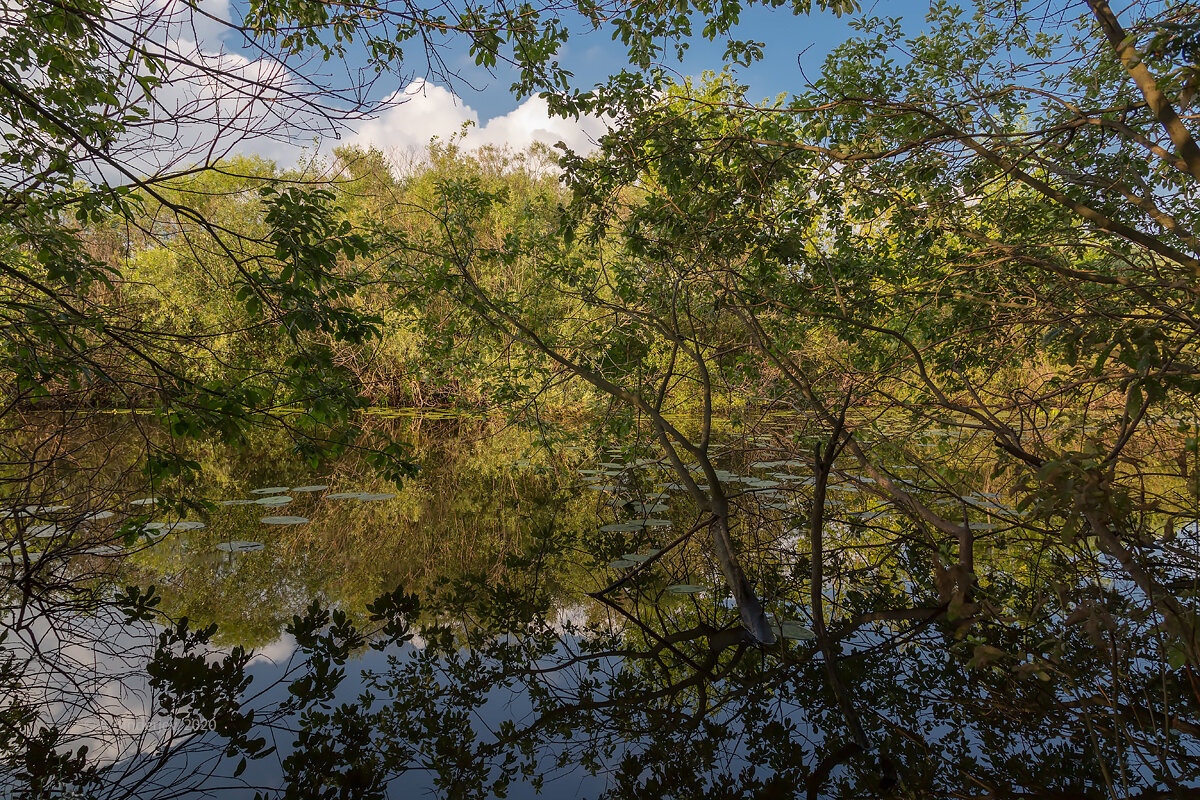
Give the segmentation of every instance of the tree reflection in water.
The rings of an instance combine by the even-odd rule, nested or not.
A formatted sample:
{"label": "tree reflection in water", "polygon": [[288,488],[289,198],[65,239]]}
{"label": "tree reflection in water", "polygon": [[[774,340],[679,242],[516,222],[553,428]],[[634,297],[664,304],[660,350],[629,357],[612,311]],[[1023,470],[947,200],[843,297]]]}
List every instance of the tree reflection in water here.
{"label": "tree reflection in water", "polygon": [[[164,797],[197,790],[224,797],[385,797],[426,790],[445,797],[598,795],[614,797],[1167,797],[1194,792],[1200,748],[1196,678],[1162,630],[1160,616],[1101,542],[1064,540],[1004,507],[1001,497],[955,499],[994,506],[971,541],[975,583],[961,579],[962,553],[930,541],[919,522],[873,496],[870,483],[824,459],[769,466],[775,477],[762,477],[765,454],[734,441],[722,457],[738,550],[778,634],[778,644],[763,647],[747,635],[705,536],[709,518],[635,453],[620,454],[620,465],[583,474],[580,451],[547,451],[525,432],[497,433],[485,422],[402,423],[429,468],[390,501],[373,504],[306,499],[310,526],[265,530],[242,505],[210,509],[207,528],[172,534],[99,577],[91,560],[30,600],[40,610],[20,624],[10,614],[4,716],[5,787],[31,796]],[[1174,575],[1177,601],[1194,612],[1194,596],[1186,586],[1193,531],[1182,525],[1174,539],[1131,543],[1147,568]],[[100,598],[114,586],[154,582],[158,591],[123,589],[117,603],[52,605],[53,596]],[[275,666],[256,662],[237,643],[264,646],[290,615]],[[349,462],[320,477],[330,492],[367,479]],[[212,544],[231,537],[264,540],[262,552],[213,555]],[[251,473],[245,485],[319,481],[298,472],[282,482]],[[403,585],[363,605],[369,587]],[[187,613],[193,624],[165,624]]]}
{"label": "tree reflection in water", "polygon": [[[375,698],[347,713],[312,717],[305,735],[323,743],[373,739],[374,747],[361,750],[361,774],[374,776],[382,793],[388,775],[419,766],[447,796],[499,795],[517,778],[537,786],[557,773],[580,771],[606,776],[606,797],[856,797],[893,792],[900,796],[1173,796],[1194,786],[1198,728],[1184,710],[1196,707],[1189,671],[1168,669],[1155,657],[1158,635],[1128,591],[1062,583],[1042,594],[1013,585],[993,592],[986,603],[1004,602],[1010,610],[992,616],[949,619],[944,609],[882,611],[866,594],[844,607],[847,617],[829,626],[845,703],[839,703],[815,641],[763,649],[746,643],[732,613],[714,605],[637,603],[631,596],[609,599],[580,625],[510,603],[534,587],[506,585],[461,587],[424,612],[442,615],[443,625],[422,629],[426,648],[367,676]],[[304,756],[288,762],[288,778],[296,787],[309,785],[327,770]],[[494,723],[507,695],[529,698],[529,713]],[[918,603],[936,590],[914,585],[910,597]],[[1065,596],[1091,599],[1088,605],[1062,605]]]}

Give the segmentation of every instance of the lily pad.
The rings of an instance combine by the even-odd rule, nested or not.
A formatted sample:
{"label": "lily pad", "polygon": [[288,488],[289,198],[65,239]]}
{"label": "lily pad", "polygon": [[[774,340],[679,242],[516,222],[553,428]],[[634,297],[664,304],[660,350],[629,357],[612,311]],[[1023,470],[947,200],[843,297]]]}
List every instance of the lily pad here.
{"label": "lily pad", "polygon": [[251,490],[249,494],[262,495],[269,495],[280,494],[289,490],[289,487],[283,486],[285,487],[268,487]]}
{"label": "lily pad", "polygon": [[308,523],[309,519],[304,517],[296,516],[270,516],[261,518],[261,523],[272,525],[295,525]]}
{"label": "lily pad", "polygon": [[697,594],[708,590],[708,587],[688,584],[679,584],[667,587],[667,591],[676,594]]}
{"label": "lily pad", "polygon": [[226,500],[218,501],[218,505],[225,506],[245,505],[256,504],[259,500],[249,499],[235,499],[233,500]]}
{"label": "lily pad", "polygon": [[205,523],[197,521],[178,521],[176,522],[159,522],[147,523],[141,527],[145,530],[153,530],[165,533],[176,531],[197,530],[202,529],[206,527]]}
{"label": "lily pad", "polygon": [[82,521],[96,521],[110,518],[114,516],[114,512],[105,510],[91,513],[82,517]]}
{"label": "lily pad", "polygon": [[216,549],[225,552],[233,552],[237,553],[244,552],[253,552],[263,550],[265,545],[259,542],[245,541],[231,541],[216,544]]}
{"label": "lily pad", "polygon": [[668,511],[669,507],[665,504],[659,503],[650,503],[632,502],[623,505],[628,507],[635,512],[641,514],[645,514],[660,513]]}
{"label": "lily pad", "polygon": [[633,522],[624,522],[620,523],[615,523],[602,526],[600,530],[604,532],[631,532],[641,530],[644,526],[639,523]]}
{"label": "lily pad", "polygon": [[85,554],[107,556],[120,555],[126,552],[123,547],[116,545],[99,545],[83,551]]}
{"label": "lily pad", "polygon": [[615,560],[608,565],[611,569],[624,569],[637,566],[638,562],[625,559],[618,559],[620,560]]}
{"label": "lily pad", "polygon": [[51,506],[27,506],[24,510],[30,514],[47,513],[52,513],[70,509],[70,505],[55,505]]}
{"label": "lily pad", "polygon": [[29,527],[26,531],[29,536],[40,538],[50,538],[66,531],[55,524],[44,524]]}
{"label": "lily pad", "polygon": [[359,498],[365,493],[359,492],[340,492],[327,495],[325,499],[354,499]]}
{"label": "lily pad", "polygon": [[786,620],[777,625],[776,629],[782,638],[793,640],[810,640],[816,638],[816,634],[810,629],[799,622],[794,620]]}
{"label": "lily pad", "polygon": [[273,495],[256,501],[255,502],[256,504],[264,506],[276,507],[286,505],[292,502],[293,498],[289,496],[279,495]]}
{"label": "lily pad", "polygon": [[[0,554],[0,565],[19,565],[23,564],[24,560],[19,552],[13,553],[8,553]],[[27,551],[26,555],[31,563],[35,563],[43,559],[44,553],[39,551]]]}
{"label": "lily pad", "polygon": [[359,496],[359,500],[365,502],[381,501],[395,498],[397,494],[391,493],[364,493]]}
{"label": "lily pad", "polygon": [[147,506],[154,505],[160,502],[162,498],[149,497],[151,498],[143,498],[130,501],[130,505],[137,506]]}
{"label": "lily pad", "polygon": [[289,491],[303,493],[307,493],[323,491],[329,488],[328,485],[311,485],[307,486],[295,487]]}
{"label": "lily pad", "polygon": [[647,561],[652,557],[650,555],[640,554],[623,554],[621,559],[641,563]]}

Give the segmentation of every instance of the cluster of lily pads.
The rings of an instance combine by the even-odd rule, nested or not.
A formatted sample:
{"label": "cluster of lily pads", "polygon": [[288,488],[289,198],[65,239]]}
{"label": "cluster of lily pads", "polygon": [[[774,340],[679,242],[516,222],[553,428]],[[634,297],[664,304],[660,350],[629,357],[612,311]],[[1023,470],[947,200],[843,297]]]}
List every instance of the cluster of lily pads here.
{"label": "cluster of lily pads", "polygon": [[[106,510],[79,514],[64,514],[70,511],[70,505],[30,505],[0,510],[0,521],[10,521],[22,530],[22,539],[64,539],[73,535],[81,526],[115,517],[115,512]],[[33,563],[41,561],[49,553],[58,555],[58,551],[31,550],[24,548],[18,551],[11,546],[0,555],[0,565],[13,566],[26,562]],[[109,555],[124,549],[113,545],[98,545],[79,551],[87,554]]]}
{"label": "cluster of lily pads", "polygon": [[[271,508],[280,508],[293,502],[294,498],[286,493],[303,494],[311,494],[325,491],[331,487],[327,485],[308,485],[296,487],[276,486],[251,490],[250,494],[260,496],[255,498],[217,501],[220,506],[256,505]],[[393,493],[349,492],[337,492],[325,495],[323,499],[351,499],[363,502],[371,502],[392,499],[397,495]],[[266,546],[259,542],[240,540],[218,543],[217,549],[224,552],[238,553],[261,551]],[[304,516],[286,515],[268,515],[259,519],[261,523],[274,526],[286,526],[307,524],[310,520]]]}
{"label": "cluster of lily pads", "polygon": [[[652,515],[666,513],[671,493],[686,491],[688,487],[676,479],[663,478],[650,493],[636,491],[627,485],[629,476],[646,469],[668,471],[670,467],[657,460],[643,459],[623,463],[612,456],[591,468],[577,470],[585,479],[587,488],[614,495],[610,505],[634,517],[603,525],[600,531],[638,533],[650,528],[672,526],[671,520]],[[754,501],[760,509],[799,513],[794,491],[815,485],[808,461],[796,459],[759,460],[748,465],[747,476],[720,469],[716,471],[716,479],[734,488],[737,495]],[[945,490],[919,484],[916,480],[896,477],[894,481],[909,490],[932,496],[931,502],[937,502],[940,494],[984,519],[969,522],[973,530],[987,531],[1013,527],[1020,512],[1001,504],[999,495],[982,491],[957,496]],[[876,481],[869,476],[833,476],[828,486],[831,497],[853,495],[868,490]],[[882,507],[864,509],[840,514],[838,520],[852,527],[876,524],[891,516],[891,510]],[[607,565],[612,570],[634,569],[657,557],[661,551],[649,549],[638,552],[627,552]],[[783,639],[813,639],[813,632],[796,620],[774,620],[773,624]],[[684,595],[698,594],[709,591],[710,587],[688,583],[666,587],[669,593]],[[950,431],[932,431],[924,442],[951,439]],[[707,482],[704,473],[694,469],[692,477],[702,488]]]}
{"label": "cluster of lily pads", "polygon": [[[71,507],[67,505],[33,506],[0,509],[0,521],[11,520],[22,526],[24,537],[44,539],[69,536],[81,526],[115,517],[116,511],[106,510],[78,514],[64,515]],[[216,501],[220,506],[256,505],[268,509],[279,509],[295,500],[290,494],[310,494],[327,490],[327,484],[294,487],[278,486],[250,490],[254,498]],[[143,536],[152,540],[174,532],[191,531],[206,528],[205,523],[191,520],[141,522],[129,529],[130,535]],[[370,502],[393,499],[394,493],[350,492],[338,492],[325,495],[324,499]],[[0,554],[0,565],[14,565],[41,560],[45,554],[39,550],[16,552],[11,550]],[[263,543],[248,541],[229,541],[216,544],[217,550],[234,553],[252,552],[264,549]],[[307,517],[286,515],[268,515],[260,518],[261,524],[277,526],[298,525],[309,523]],[[113,556],[125,554],[125,548],[116,544],[101,544],[78,551],[88,555]],[[129,506],[136,508],[151,508],[163,502],[162,498],[146,497],[130,501]]]}

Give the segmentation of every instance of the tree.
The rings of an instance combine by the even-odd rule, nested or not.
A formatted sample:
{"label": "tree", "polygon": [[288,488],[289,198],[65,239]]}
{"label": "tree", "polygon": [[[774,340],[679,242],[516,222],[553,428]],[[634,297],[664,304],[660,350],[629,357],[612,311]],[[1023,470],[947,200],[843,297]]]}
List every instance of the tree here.
{"label": "tree", "polygon": [[[749,562],[757,504],[716,469],[718,459],[737,460],[737,450],[717,450],[709,437],[718,386],[738,384],[799,414],[819,443],[792,434],[746,448],[748,457],[808,462],[815,490],[789,489],[807,503],[810,608],[844,724],[860,749],[869,745],[829,635],[860,605],[825,601],[829,527],[863,528],[862,515],[895,512],[903,523],[866,525],[883,540],[859,548],[886,551],[914,538],[921,543],[934,592],[886,599],[865,617],[921,623],[938,617],[971,639],[977,666],[1012,657],[1049,670],[1077,623],[1134,631],[1148,617],[1166,632],[1143,653],[1156,664],[1144,678],[1178,683],[1197,665],[1193,553],[1173,535],[1193,539],[1197,502],[1190,480],[1194,449],[1196,247],[1191,120],[1173,109],[1189,103],[1194,72],[1192,5],[1146,8],[1124,28],[1103,3],[1074,5],[1070,24],[1041,19],[1022,6],[981,4],[973,17],[935,3],[924,34],[905,40],[896,20],[863,19],[864,36],[841,47],[804,94],[755,106],[730,77],[680,85],[652,99],[632,97],[596,157],[567,157],[567,176],[575,198],[560,229],[495,244],[479,234],[504,196],[462,181],[443,183],[442,242],[426,248],[444,289],[491,327],[643,417],[680,482],[713,518],[715,553],[752,637],[770,642],[758,597],[778,584],[768,568],[746,577],[728,567]],[[1076,574],[1053,582],[1064,610],[1040,644],[1019,638],[1010,618],[1039,613],[998,593],[1015,565],[977,554],[1003,548],[1030,560],[1073,558]],[[1087,575],[1093,564],[1113,563],[1133,602],[1114,624]],[[484,279],[491,265],[524,258],[543,280],[518,296]],[[834,478],[876,506],[832,508],[823,495]],[[699,435],[688,434],[664,413],[692,402],[701,408]],[[552,302],[571,309],[569,327],[527,312]]]}
{"label": "tree", "polygon": [[[681,87],[652,112],[624,117],[598,158],[571,161],[570,175],[594,241],[617,232],[638,281],[665,265],[675,286],[702,287],[703,303],[678,295],[631,301],[617,289],[618,306],[632,319],[662,320],[700,307],[725,316],[734,335],[757,350],[769,395],[815,416],[828,432],[843,429],[843,406],[873,408],[851,424],[842,447],[876,492],[928,531],[932,549],[946,535],[958,546],[955,582],[968,597],[973,581],[973,534],[968,523],[932,509],[914,483],[881,467],[892,452],[866,440],[869,421],[893,408],[922,420],[993,438],[997,472],[1025,494],[1019,509],[1035,512],[1031,526],[1072,541],[1081,527],[1117,559],[1176,636],[1174,647],[1194,662],[1196,633],[1189,613],[1146,564],[1141,547],[1158,539],[1164,520],[1191,517],[1193,501],[1145,496],[1160,465],[1137,451],[1152,408],[1187,408],[1196,385],[1191,352],[1195,261],[1192,139],[1174,107],[1195,70],[1187,47],[1190,5],[1150,11],[1126,32],[1104,4],[1082,6],[1081,34],[1038,21],[1019,6],[1007,17],[985,3],[971,19],[935,3],[928,32],[910,40],[910,59],[892,59],[889,44],[902,38],[896,21],[867,19],[860,24],[870,35],[841,47],[805,95],[752,107],[729,81]],[[916,462],[925,484],[965,496],[971,491],[932,464]],[[1098,433],[1054,427],[1079,412],[1082,426],[1103,419]],[[1188,458],[1182,436],[1172,443],[1181,464]]]}

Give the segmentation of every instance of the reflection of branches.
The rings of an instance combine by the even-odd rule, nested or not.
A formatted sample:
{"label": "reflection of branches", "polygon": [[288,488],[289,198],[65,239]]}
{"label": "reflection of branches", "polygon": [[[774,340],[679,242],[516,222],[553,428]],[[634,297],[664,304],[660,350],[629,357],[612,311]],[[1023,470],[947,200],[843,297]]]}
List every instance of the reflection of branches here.
{"label": "reflection of branches", "polygon": [[631,582],[641,573],[649,569],[654,563],[667,555],[670,551],[686,542],[697,532],[714,524],[715,519],[710,516],[696,524],[670,542],[659,548],[644,561],[631,568],[619,579],[598,592],[589,593],[589,596],[599,599]]}

